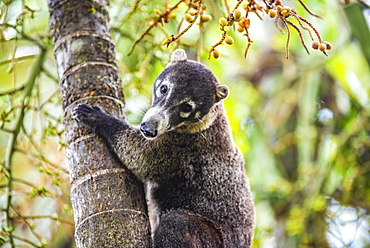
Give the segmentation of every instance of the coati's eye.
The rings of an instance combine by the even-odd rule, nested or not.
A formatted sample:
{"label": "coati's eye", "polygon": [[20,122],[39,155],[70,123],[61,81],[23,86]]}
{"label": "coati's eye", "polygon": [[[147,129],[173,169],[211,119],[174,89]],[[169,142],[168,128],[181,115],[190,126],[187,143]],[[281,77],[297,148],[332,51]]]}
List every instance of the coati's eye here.
{"label": "coati's eye", "polygon": [[193,110],[193,106],[191,104],[187,103],[184,104],[183,103],[180,107],[180,110],[183,112],[188,113],[186,112],[191,112]]}
{"label": "coati's eye", "polygon": [[160,88],[160,92],[161,94],[165,94],[168,90],[168,89],[167,85],[162,85]]}

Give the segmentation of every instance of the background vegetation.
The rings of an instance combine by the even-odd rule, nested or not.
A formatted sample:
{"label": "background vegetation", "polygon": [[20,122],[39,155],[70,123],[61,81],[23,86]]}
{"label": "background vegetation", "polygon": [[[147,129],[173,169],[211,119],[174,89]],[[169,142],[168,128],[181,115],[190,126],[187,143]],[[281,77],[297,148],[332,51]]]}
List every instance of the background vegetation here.
{"label": "background vegetation", "polygon": [[[214,16],[201,32],[195,24],[181,39],[180,47],[185,48],[190,58],[201,60],[216,74],[221,83],[226,84],[231,88],[231,95],[225,102],[236,143],[244,153],[247,171],[255,198],[257,213],[254,247],[370,247],[370,153],[369,148],[370,84],[369,21],[369,9],[357,2],[345,5],[337,0],[320,1],[308,0],[304,1],[312,11],[324,17],[319,19],[309,15],[297,1],[283,1],[315,26],[323,38],[334,45],[328,57],[310,48],[310,56],[302,46],[298,34],[292,29],[289,60],[285,58],[286,37],[275,28],[274,21],[264,16],[263,20],[252,14],[249,35],[253,42],[246,59],[243,52],[247,44],[246,38],[231,29],[230,33],[234,38],[234,44],[219,46],[220,58],[207,60],[208,51],[221,37],[218,19],[226,15],[224,1],[205,1],[205,13]],[[53,55],[53,47],[48,27],[48,10],[46,2],[41,0],[3,0],[0,5],[0,243],[5,247],[73,247],[73,213],[69,200],[69,181],[63,132],[62,111],[58,89],[58,77]],[[137,45],[130,56],[126,56],[135,41],[143,34],[150,24],[166,7],[163,1],[110,1],[111,27],[127,103],[127,112],[132,123],[138,123],[150,104],[152,82],[169,60],[169,55],[179,43],[174,42],[167,47],[160,44],[171,34],[175,35],[188,25],[182,19],[187,7],[183,2],[165,25],[154,28]],[[236,1],[229,1],[230,7],[235,6]],[[309,40],[308,35],[304,34],[305,40]],[[173,6],[177,1],[169,1]]]}

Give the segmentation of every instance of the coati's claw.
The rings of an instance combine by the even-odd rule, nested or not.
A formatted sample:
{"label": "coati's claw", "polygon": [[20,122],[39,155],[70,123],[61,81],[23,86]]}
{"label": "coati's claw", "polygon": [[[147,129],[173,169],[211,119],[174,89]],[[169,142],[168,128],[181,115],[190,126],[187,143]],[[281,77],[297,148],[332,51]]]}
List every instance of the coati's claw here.
{"label": "coati's claw", "polygon": [[91,107],[88,105],[84,103],[80,104],[79,103],[75,109],[74,109],[72,114],[72,118],[80,122],[87,123],[93,121],[95,121],[103,112],[100,107],[96,106]]}

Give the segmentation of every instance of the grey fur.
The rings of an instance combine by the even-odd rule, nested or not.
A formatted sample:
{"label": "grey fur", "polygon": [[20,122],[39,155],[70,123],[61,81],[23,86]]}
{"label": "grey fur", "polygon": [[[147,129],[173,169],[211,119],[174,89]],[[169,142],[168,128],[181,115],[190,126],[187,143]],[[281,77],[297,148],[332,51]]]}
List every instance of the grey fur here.
{"label": "grey fur", "polygon": [[214,75],[203,65],[194,61],[182,60],[184,56],[182,52],[177,52],[178,56],[164,70],[156,80],[153,92],[153,110],[146,115],[140,129],[107,114],[97,107],[90,107],[85,104],[79,105],[74,111],[75,118],[91,127],[96,134],[104,139],[121,160],[146,186],[146,192],[152,229],[153,247],[228,247],[250,247],[253,235],[255,215],[253,201],[244,167],[244,159],[233,141],[222,101],[229,93],[227,86],[220,86]]}

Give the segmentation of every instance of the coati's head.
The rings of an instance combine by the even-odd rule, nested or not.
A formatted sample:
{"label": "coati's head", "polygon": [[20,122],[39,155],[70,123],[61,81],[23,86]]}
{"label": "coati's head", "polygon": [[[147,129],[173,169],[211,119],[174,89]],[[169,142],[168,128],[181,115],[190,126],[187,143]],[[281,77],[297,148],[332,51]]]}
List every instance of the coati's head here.
{"label": "coati's head", "polygon": [[171,61],[163,71],[156,79],[154,84],[152,105],[143,118],[140,128],[143,135],[148,139],[153,138],[166,132],[174,130],[180,132],[198,132],[208,128],[215,118],[216,113],[211,112],[215,109],[215,105],[228,96],[229,90],[227,86],[219,84],[213,73],[202,64],[194,61],[188,60],[184,50],[178,48],[171,56]]}

